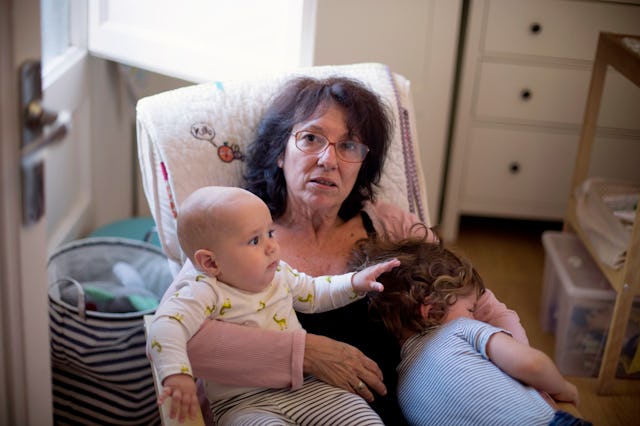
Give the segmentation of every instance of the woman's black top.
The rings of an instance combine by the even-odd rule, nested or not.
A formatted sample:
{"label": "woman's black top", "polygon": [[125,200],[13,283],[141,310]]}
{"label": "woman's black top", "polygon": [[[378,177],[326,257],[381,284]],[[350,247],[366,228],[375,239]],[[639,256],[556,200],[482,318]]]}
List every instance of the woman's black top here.
{"label": "woman's black top", "polygon": [[[368,298],[364,298],[358,301],[338,309],[316,314],[297,314],[303,328],[309,333],[326,336],[335,340],[344,342],[356,347],[379,365],[384,377],[384,382],[388,392],[384,397],[374,393],[375,400],[369,405],[378,413],[386,425],[407,425],[397,401],[397,375],[396,368],[400,361],[400,347],[395,337],[387,331],[382,322],[378,320],[368,312]],[[363,222],[369,236],[376,234],[371,221],[366,213],[362,212]]]}

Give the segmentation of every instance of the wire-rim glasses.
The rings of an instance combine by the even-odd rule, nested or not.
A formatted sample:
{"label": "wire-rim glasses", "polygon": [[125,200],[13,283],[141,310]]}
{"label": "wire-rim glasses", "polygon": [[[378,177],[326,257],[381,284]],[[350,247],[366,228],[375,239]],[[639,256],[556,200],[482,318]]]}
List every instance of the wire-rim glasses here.
{"label": "wire-rim glasses", "polygon": [[337,157],[346,162],[355,163],[359,163],[363,161],[370,149],[364,144],[359,142],[349,140],[337,142],[333,142],[323,135],[307,131],[299,131],[294,134],[295,146],[301,151],[310,154],[318,154],[323,152],[327,149],[329,145],[334,145]]}

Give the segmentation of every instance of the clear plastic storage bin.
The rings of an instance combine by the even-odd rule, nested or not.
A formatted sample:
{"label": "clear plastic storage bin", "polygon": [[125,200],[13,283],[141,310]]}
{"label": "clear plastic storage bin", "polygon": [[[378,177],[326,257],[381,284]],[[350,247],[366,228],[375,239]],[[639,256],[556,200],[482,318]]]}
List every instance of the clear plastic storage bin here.
{"label": "clear plastic storage bin", "polygon": [[[615,301],[616,294],[579,239],[574,234],[552,231],[543,232],[542,240],[545,250],[541,323],[543,330],[556,334],[555,361],[563,375],[578,376],[594,376],[598,373]],[[640,354],[638,350],[638,342],[640,334],[640,298],[634,303],[626,333],[618,372],[618,376],[640,378]]]}

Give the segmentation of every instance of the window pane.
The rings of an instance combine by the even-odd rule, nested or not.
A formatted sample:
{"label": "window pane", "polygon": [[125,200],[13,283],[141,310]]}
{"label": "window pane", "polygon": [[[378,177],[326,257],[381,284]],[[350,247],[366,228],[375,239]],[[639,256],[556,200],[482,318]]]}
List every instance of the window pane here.
{"label": "window pane", "polygon": [[45,69],[50,62],[57,57],[63,55],[70,46],[70,11],[69,0],[41,0],[42,59],[42,68]]}
{"label": "window pane", "polygon": [[303,61],[312,57],[312,37],[304,37],[306,31],[312,28],[314,8],[311,0],[193,0],[178,3],[173,0],[103,0],[89,2],[89,50],[93,55],[189,81],[199,82],[241,78],[279,72],[306,65]]}

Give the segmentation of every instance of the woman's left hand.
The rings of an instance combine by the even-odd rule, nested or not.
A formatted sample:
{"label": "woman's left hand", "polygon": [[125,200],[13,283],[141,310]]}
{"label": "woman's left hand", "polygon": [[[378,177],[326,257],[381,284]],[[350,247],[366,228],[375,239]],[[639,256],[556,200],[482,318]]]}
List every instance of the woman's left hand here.
{"label": "woman's left hand", "polygon": [[375,400],[372,390],[381,395],[386,395],[387,390],[383,382],[382,373],[376,363],[366,356],[354,346],[322,336],[307,333],[303,368],[304,372],[312,375],[325,382],[359,395],[369,402]]}

